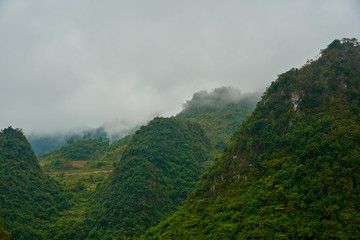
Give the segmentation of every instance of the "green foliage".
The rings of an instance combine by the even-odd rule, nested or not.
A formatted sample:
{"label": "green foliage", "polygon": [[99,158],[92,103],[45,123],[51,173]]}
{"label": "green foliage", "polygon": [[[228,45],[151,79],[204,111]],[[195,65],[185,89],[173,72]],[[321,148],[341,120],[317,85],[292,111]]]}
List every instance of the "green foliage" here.
{"label": "green foliage", "polygon": [[44,174],[32,150],[30,145],[20,130],[9,127],[0,132],[0,214],[4,220],[4,227],[11,235],[13,239],[42,239],[46,238],[47,226],[58,212],[63,210],[69,207],[69,201],[66,200],[67,197],[56,182]]}
{"label": "green foliage", "polygon": [[178,207],[193,188],[204,168],[204,164],[210,160],[211,145],[199,124],[186,120],[171,118],[156,118],[135,133],[122,155],[121,159],[113,173],[106,182],[99,187],[94,195],[90,205],[92,210],[88,217],[72,237],[77,238],[85,237],[77,235],[81,232],[91,239],[107,239],[129,237],[133,237],[142,233],[151,226],[155,226],[158,222],[166,217]]}
{"label": "green foliage", "polygon": [[46,154],[44,154],[38,159],[46,171],[63,170],[69,170],[73,168],[72,161],[87,161],[88,164],[92,166],[97,166],[96,164],[92,163],[99,158],[106,152],[109,147],[109,140],[107,139],[103,140],[102,138],[96,139],[91,139],[89,135],[87,136],[85,135],[83,139],[76,141],[70,140],[67,145]]}
{"label": "green foliage", "polygon": [[[89,207],[89,200],[92,194],[98,185],[106,180],[112,170],[120,159],[124,150],[131,139],[131,135],[116,141],[110,145],[100,139],[91,139],[89,135],[85,135],[83,140],[77,141],[70,139],[67,146],[63,147],[48,154],[47,158],[43,157],[40,159],[45,166],[51,176],[58,181],[71,196],[72,207],[60,212],[58,216],[54,220],[49,227],[48,235],[49,239],[72,239],[79,238],[81,231],[78,231],[78,224],[84,222],[87,218]],[[87,152],[95,152],[95,154],[88,156],[89,160],[85,162],[75,162],[61,158],[55,157],[63,157],[70,153],[77,150],[82,151],[87,148]],[[59,164],[52,168],[51,161]],[[79,163],[79,166],[72,165],[72,163]],[[50,159],[50,161],[46,162],[46,159]]]}
{"label": "green foliage", "polygon": [[0,240],[9,240],[11,235],[3,228],[3,222],[0,216]]}
{"label": "green foliage", "polygon": [[184,104],[184,109],[175,117],[180,118],[192,119],[198,121],[202,126],[218,152],[221,152],[229,142],[231,136],[237,129],[240,124],[244,121],[248,114],[250,114],[259,98],[259,94],[241,94],[238,90],[228,87],[216,88],[213,92],[200,91],[200,92],[194,94],[192,99]]}
{"label": "green foliage", "polygon": [[121,158],[123,153],[126,148],[132,137],[133,136],[129,135],[114,142],[107,148],[106,152],[96,159],[96,161],[91,161],[89,164],[89,168],[96,168],[100,167],[97,165],[101,164],[104,167],[112,169]]}
{"label": "green foliage", "polygon": [[150,239],[360,239],[360,233],[360,103],[360,50],[359,43],[353,39],[335,40],[328,48],[322,51],[322,56],[299,69],[293,69],[281,75],[267,90],[251,116],[242,124],[223,154],[207,172],[203,174],[197,188],[189,196],[187,200],[177,212],[154,228],[147,231],[143,238]]}

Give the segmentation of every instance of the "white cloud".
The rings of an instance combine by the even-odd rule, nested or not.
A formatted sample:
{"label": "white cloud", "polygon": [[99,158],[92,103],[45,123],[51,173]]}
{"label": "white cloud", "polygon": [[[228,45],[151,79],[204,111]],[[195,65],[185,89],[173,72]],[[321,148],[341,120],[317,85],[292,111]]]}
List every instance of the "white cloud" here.
{"label": "white cloud", "polygon": [[157,114],[168,115],[174,114],[181,109],[181,105],[199,90],[209,90],[222,86],[235,86],[243,92],[263,89],[281,73],[293,67],[300,67],[308,58],[313,58],[335,38],[350,37],[359,38],[360,7],[358,1],[275,1],[163,1],[50,1],[2,0],[0,6],[0,128],[10,125],[23,128],[27,132],[44,132],[48,133],[69,130],[82,126],[96,127],[106,122],[121,122],[135,125],[145,121]]}

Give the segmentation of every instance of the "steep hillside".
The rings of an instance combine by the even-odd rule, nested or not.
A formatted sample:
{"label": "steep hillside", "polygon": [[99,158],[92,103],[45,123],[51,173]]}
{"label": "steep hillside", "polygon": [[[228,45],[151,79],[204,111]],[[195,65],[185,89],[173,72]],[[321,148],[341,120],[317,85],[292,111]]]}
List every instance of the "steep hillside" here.
{"label": "steep hillside", "polygon": [[116,141],[109,145],[109,146],[106,150],[106,152],[96,159],[97,165],[102,165],[104,166],[109,165],[107,166],[112,165],[118,162],[121,158],[122,154],[131,140],[132,139],[132,135],[128,135]]}
{"label": "steep hillside", "polygon": [[251,116],[241,125],[221,158],[216,161],[214,166],[202,176],[197,188],[177,212],[154,228],[150,229],[145,236],[146,239],[360,239],[360,45],[355,39],[345,39],[341,41],[336,40],[321,52],[319,59],[308,63],[300,69],[293,69],[281,75],[267,90]]}
{"label": "steep hillside", "polygon": [[199,124],[186,120],[181,120],[173,118],[156,118],[146,126],[137,131],[130,141],[113,173],[105,183],[100,186],[94,196],[91,206],[91,212],[82,226],[71,235],[72,238],[86,238],[85,236],[96,239],[105,239],[131,237],[141,234],[148,228],[155,225],[175,210],[186,197],[188,193],[195,185],[206,164],[210,159],[211,145]]}
{"label": "steep hillside", "polygon": [[0,214],[4,221],[4,228],[11,233],[13,239],[43,239],[47,237],[45,233],[48,229],[48,224],[55,215],[61,210],[67,208],[69,204],[57,183],[47,176],[42,171],[30,145],[20,130],[9,127],[0,132]]}
{"label": "steep hillside", "polygon": [[229,142],[232,135],[238,128],[238,127],[252,111],[260,98],[260,94],[256,93],[246,94],[241,94],[241,92],[236,89],[229,87],[221,87],[223,88],[218,88],[211,92],[203,91],[198,92],[193,95],[192,99],[184,104],[184,109],[175,117],[179,118],[192,119],[198,121],[204,129],[218,152],[222,151]]}

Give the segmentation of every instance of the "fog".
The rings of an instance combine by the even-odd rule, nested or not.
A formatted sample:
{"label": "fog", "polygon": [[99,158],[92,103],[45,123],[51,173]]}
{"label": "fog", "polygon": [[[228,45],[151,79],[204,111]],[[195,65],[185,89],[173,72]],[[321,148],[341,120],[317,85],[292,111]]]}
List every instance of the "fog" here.
{"label": "fog", "polygon": [[234,103],[238,103],[243,100],[247,100],[251,101],[253,98],[255,102],[260,100],[261,92],[246,93],[242,93],[238,89],[229,87],[222,87],[220,88],[216,88],[211,92],[204,90],[194,93],[192,99],[187,101],[183,105],[183,109],[203,107],[220,107],[229,104]]}
{"label": "fog", "polygon": [[108,1],[83,0],[73,1],[1,0],[0,8],[0,129],[10,126],[22,128],[25,133],[50,134],[103,126],[110,132],[124,131],[147,121],[156,116],[171,116],[181,111],[183,104],[192,97],[193,93],[203,90],[209,91],[222,86],[234,86],[242,92],[262,91],[283,72],[295,67],[301,67],[308,59],[316,58],[320,51],[337,38],[350,37],[360,38],[360,2],[355,0],[284,1],[218,1],[212,0],[186,1],[145,0],[133,1]]}

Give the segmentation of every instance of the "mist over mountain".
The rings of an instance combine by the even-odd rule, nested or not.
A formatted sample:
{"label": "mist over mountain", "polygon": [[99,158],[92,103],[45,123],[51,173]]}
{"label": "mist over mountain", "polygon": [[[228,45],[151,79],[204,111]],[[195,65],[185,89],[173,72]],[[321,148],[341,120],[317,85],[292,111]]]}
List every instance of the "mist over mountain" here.
{"label": "mist over mountain", "polygon": [[145,126],[141,127],[132,137],[122,154],[113,172],[107,180],[99,186],[89,202],[87,218],[80,222],[76,223],[76,228],[66,228],[68,232],[63,231],[59,233],[60,240],[66,236],[76,239],[111,239],[132,238],[145,232],[149,227],[154,226],[177,208],[193,188],[207,164],[212,161],[211,154],[213,150],[209,140],[199,124],[185,119],[167,118],[156,118]]}
{"label": "mist over mountain", "polygon": [[264,90],[278,74],[292,67],[299,67],[308,59],[314,58],[320,48],[335,38],[360,35],[360,4],[358,0],[313,0],[291,1],[284,0],[270,1],[263,0],[251,1],[227,0],[223,3],[213,0],[181,1],[122,1],[110,0],[106,1],[70,0],[54,1],[0,0],[0,129],[10,126],[20,126],[26,135],[33,133],[45,135],[68,132],[85,126],[97,128],[107,121],[122,122],[135,126],[143,124],[157,116],[172,116],[181,110],[181,105],[199,90],[210,90],[220,86],[233,86],[247,92]]}
{"label": "mist over mountain", "polygon": [[211,168],[203,174],[195,189],[176,213],[145,234],[144,239],[334,239],[358,239],[360,235],[360,160],[360,43],[355,39],[334,40],[326,49],[322,50],[319,59],[309,62],[299,69],[294,68],[280,75],[271,85],[263,95],[252,114],[240,125],[239,130],[235,133],[229,146]]}
{"label": "mist over mountain", "polygon": [[[193,119],[199,121],[205,121],[203,126],[211,136],[214,131],[219,132],[215,137],[210,137],[220,152],[226,144],[228,140],[238,126],[252,110],[260,97],[260,93],[242,93],[237,89],[233,87],[219,87],[209,92],[205,90],[194,93],[192,99],[183,104],[183,110],[179,113],[175,117]],[[35,154],[43,154],[67,144],[70,139],[75,141],[80,140],[89,135],[93,139],[97,138],[108,139],[113,142],[127,135],[134,133],[140,126],[134,126],[128,123],[112,121],[104,124],[103,126],[93,129],[79,129],[69,133],[45,135],[32,133],[27,137],[34,150]],[[116,127],[123,126],[119,129]],[[220,135],[225,135],[222,138]],[[225,132],[223,134],[219,131]],[[216,137],[216,143],[214,142]]]}
{"label": "mist over mountain", "polygon": [[260,97],[260,93],[248,93],[242,94],[238,89],[231,87],[220,87],[222,88],[217,88],[210,92],[206,91],[201,91],[193,94],[192,99],[183,104],[183,110],[175,116],[178,118],[183,118],[196,120],[201,124],[212,143],[219,153],[220,153],[229,142],[230,138],[240,125],[252,111]]}
{"label": "mist over mountain", "polygon": [[260,99],[260,93],[248,93],[242,94],[241,91],[236,88],[230,87],[222,87],[218,88],[215,88],[213,91],[209,92],[205,90],[194,93],[192,99],[187,101],[183,106],[183,112],[192,108],[205,107],[211,107],[218,108],[231,103],[237,103],[242,100],[247,99],[259,97]]}
{"label": "mist over mountain", "polygon": [[347,240],[360,239],[360,42],[353,37],[360,38],[360,0],[278,0],[274,1],[204,0],[189,1],[109,0],[103,1],[75,0],[0,0],[0,240],[73,240],[162,239],[210,240],[245,239],[336,239]]}
{"label": "mist over mountain", "polygon": [[[53,150],[65,145],[70,141],[75,141],[80,140],[85,138],[96,139],[109,139],[110,142],[113,142],[117,140],[135,132],[141,126],[131,126],[125,128],[120,131],[113,128],[107,124],[95,129],[75,130],[67,133],[45,135],[33,133],[28,136],[27,137],[36,155],[47,153]],[[114,124],[110,124],[113,126]]]}
{"label": "mist over mountain", "polygon": [[[360,229],[360,43],[355,39],[344,38],[330,43],[315,60],[309,60],[300,69],[294,68],[282,74],[270,85],[260,99],[257,93],[243,94],[234,88],[223,87],[208,91],[197,92],[185,103],[182,111],[170,118],[157,117],[145,124],[133,134],[112,142],[107,139],[109,132],[105,126],[86,132],[73,132],[65,145],[37,158],[21,129],[6,128],[0,132],[0,239],[144,239],[360,239]],[[58,143],[50,138],[43,138],[43,142]]]}

